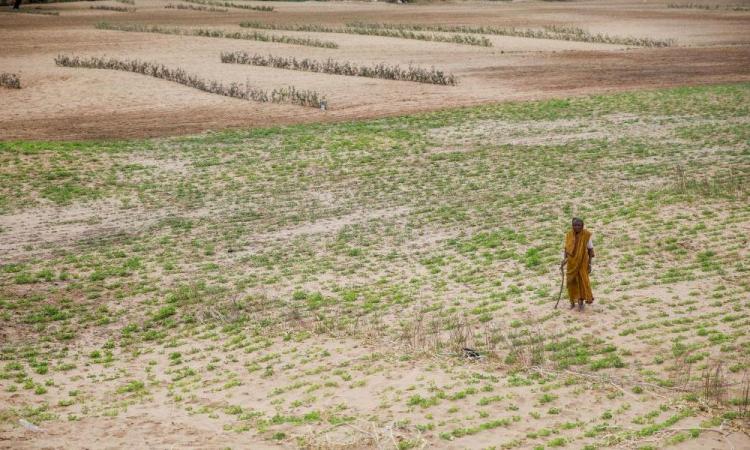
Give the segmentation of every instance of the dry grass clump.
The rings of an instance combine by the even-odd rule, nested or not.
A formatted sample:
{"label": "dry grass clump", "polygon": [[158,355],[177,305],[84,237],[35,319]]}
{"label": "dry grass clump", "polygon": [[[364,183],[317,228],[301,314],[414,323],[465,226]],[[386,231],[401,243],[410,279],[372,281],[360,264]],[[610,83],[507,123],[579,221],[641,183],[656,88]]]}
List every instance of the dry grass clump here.
{"label": "dry grass clump", "polygon": [[98,10],[104,10],[120,12],[135,12],[137,8],[131,7],[110,6],[108,5],[93,5],[88,8]]}
{"label": "dry grass clump", "polygon": [[137,73],[174,82],[207,92],[230,97],[261,102],[290,103],[305,106],[320,107],[325,102],[325,98],[313,91],[307,90],[299,90],[292,86],[285,88],[275,89],[270,93],[266,90],[235,83],[227,85],[214,80],[206,80],[196,75],[190,74],[182,69],[173,69],[160,64],[137,60],[120,60],[112,58],[102,58],[98,57],[82,58],[76,56],[58,55],[55,59],[55,63],[60,66],[67,67],[101,69],[116,70]]}
{"label": "dry grass clump", "polygon": [[186,2],[204,5],[225,7],[243,9],[258,11],[268,12],[272,12],[275,8],[268,6],[255,6],[235,3],[223,1],[207,0],[182,0]]}
{"label": "dry grass clump", "polygon": [[390,80],[409,81],[424,83],[446,85],[456,85],[456,77],[434,68],[428,69],[410,66],[406,69],[402,69],[398,65],[390,66],[382,63],[372,66],[361,66],[347,62],[343,63],[331,60],[319,61],[305,58],[300,60],[293,57],[282,57],[270,55],[266,56],[258,54],[252,55],[242,51],[221,53],[221,62],[263,66],[293,70],[351,76],[378,78]]}
{"label": "dry grass clump", "polygon": [[164,34],[205,37],[250,40],[281,43],[326,48],[338,48],[337,44],[333,42],[307,38],[300,38],[289,36],[279,35],[270,35],[259,32],[248,33],[236,32],[225,32],[221,30],[201,29],[185,29],[174,27],[164,27],[156,25],[134,24],[117,24],[105,22],[100,22],[95,25],[96,29],[123,31],[130,32],[143,32]]}
{"label": "dry grass clump", "polygon": [[485,37],[474,37],[476,36],[458,34],[446,36],[445,35],[421,33],[412,31],[407,29],[391,29],[372,27],[363,27],[348,25],[344,27],[332,27],[321,25],[279,24],[272,24],[257,22],[240,22],[241,27],[261,29],[315,32],[337,33],[367,35],[439,42],[444,42],[478,46],[491,47],[492,43]]}
{"label": "dry grass clump", "polygon": [[172,4],[170,3],[165,6],[166,9],[192,10],[200,11],[213,12],[227,12],[230,10],[220,8],[205,6],[201,6],[189,4],[185,5],[186,4]]}
{"label": "dry grass clump", "polygon": [[383,23],[367,23],[356,22],[347,24],[348,27],[354,27],[359,29],[382,30],[401,30],[447,32],[478,34],[485,34],[520,37],[601,43],[649,47],[667,47],[674,44],[673,40],[659,40],[647,38],[622,37],[603,34],[593,34],[580,28],[561,26],[546,26],[540,30],[497,27],[490,26],[438,25],[397,24]]}
{"label": "dry grass clump", "polygon": [[20,77],[16,74],[12,73],[2,72],[0,75],[0,86],[7,88],[14,89],[21,89]]}

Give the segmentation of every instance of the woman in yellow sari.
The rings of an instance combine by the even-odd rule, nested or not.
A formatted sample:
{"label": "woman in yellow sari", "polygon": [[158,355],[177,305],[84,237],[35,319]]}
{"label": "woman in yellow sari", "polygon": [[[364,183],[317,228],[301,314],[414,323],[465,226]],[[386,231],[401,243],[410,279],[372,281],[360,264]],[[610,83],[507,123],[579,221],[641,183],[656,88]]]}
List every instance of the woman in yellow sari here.
{"label": "woman in yellow sari", "polygon": [[570,308],[573,309],[577,303],[580,311],[584,310],[584,303],[592,304],[594,300],[589,277],[591,270],[591,260],[594,256],[593,244],[591,238],[591,232],[585,229],[583,221],[579,218],[573,218],[572,223],[572,229],[566,233],[564,247],[563,260],[561,264],[561,270],[567,263],[566,278],[566,282],[570,303]]}

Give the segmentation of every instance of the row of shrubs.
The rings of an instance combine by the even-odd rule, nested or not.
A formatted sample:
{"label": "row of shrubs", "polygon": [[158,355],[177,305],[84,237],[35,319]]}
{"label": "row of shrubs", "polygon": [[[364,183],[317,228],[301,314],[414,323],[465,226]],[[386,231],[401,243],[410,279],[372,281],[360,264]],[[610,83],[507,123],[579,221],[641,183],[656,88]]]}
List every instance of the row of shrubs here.
{"label": "row of shrubs", "polygon": [[203,5],[223,7],[235,8],[267,12],[271,12],[275,9],[270,6],[254,6],[246,4],[241,4],[224,1],[212,0],[182,0],[187,2],[192,3]]}
{"label": "row of shrubs", "polygon": [[248,33],[238,32],[226,32],[222,30],[200,29],[186,29],[174,27],[164,27],[156,25],[136,24],[118,24],[106,22],[100,22],[95,25],[97,29],[122,31],[131,32],[143,32],[165,34],[206,37],[261,41],[266,42],[272,42],[326,48],[339,48],[336,43],[329,41],[321,41],[317,39],[292,37],[293,36],[275,35],[271,35],[259,32]]}
{"label": "row of shrubs", "polygon": [[313,32],[342,33],[349,34],[370,35],[429,41],[454,43],[477,46],[492,47],[491,41],[485,37],[479,37],[463,34],[445,35],[430,33],[423,33],[402,29],[373,28],[352,26],[348,25],[344,27],[333,27],[315,24],[311,25],[307,24],[273,24],[250,21],[240,23],[240,27],[262,29]]}
{"label": "row of shrubs", "polygon": [[89,7],[91,8],[89,9],[101,10],[106,10],[120,12],[135,12],[137,8],[131,7],[112,6],[108,5],[93,5]]}
{"label": "row of shrubs", "polygon": [[674,44],[674,40],[660,40],[656,39],[614,36],[603,34],[594,34],[580,28],[565,26],[545,26],[542,30],[486,26],[446,25],[428,25],[352,22],[346,26],[359,29],[381,30],[425,31],[455,33],[483,34],[547,39],[614,44],[647,47],[668,47]]}
{"label": "row of shrubs", "polygon": [[331,60],[319,61],[305,58],[299,60],[293,57],[283,57],[271,55],[250,54],[242,51],[221,53],[221,62],[228,63],[246,64],[294,70],[332,74],[417,82],[444,85],[456,85],[456,76],[432,68],[428,69],[410,66],[406,69],[402,69],[398,65],[392,66],[381,63],[373,66],[361,66],[347,62],[343,63]]}
{"label": "row of shrubs", "polygon": [[[82,0],[24,0],[24,3],[33,4],[39,4],[58,3],[77,2]],[[86,0],[89,1],[105,1],[103,0]]]}
{"label": "row of shrubs", "polygon": [[16,74],[12,73],[2,72],[0,75],[0,86],[7,88],[16,89],[21,89],[20,77]]}
{"label": "row of shrubs", "polygon": [[59,16],[59,12],[57,11],[48,10],[36,8],[22,8],[18,9],[9,9],[2,12],[11,13],[34,14],[42,15]]}
{"label": "row of shrubs", "polygon": [[227,12],[230,10],[208,6],[204,6],[189,4],[180,4],[182,3],[174,4],[170,3],[165,6],[166,9],[194,10],[198,11],[219,12]]}
{"label": "row of shrubs", "polygon": [[137,60],[121,60],[113,58],[96,57],[82,58],[76,56],[58,55],[55,59],[55,63],[59,66],[68,67],[116,70],[137,73],[174,82],[207,92],[230,97],[261,102],[290,103],[305,106],[320,107],[326,104],[325,98],[316,92],[309,90],[299,90],[292,86],[280,89],[275,89],[269,93],[267,90],[252,87],[246,84],[232,83],[227,85],[214,80],[207,80],[178,68],[174,69],[160,64]]}
{"label": "row of shrubs", "polygon": [[679,4],[671,3],[667,5],[668,8],[689,9],[715,10],[722,9],[730,11],[750,11],[750,7],[738,5],[719,5],[699,4],[695,3]]}

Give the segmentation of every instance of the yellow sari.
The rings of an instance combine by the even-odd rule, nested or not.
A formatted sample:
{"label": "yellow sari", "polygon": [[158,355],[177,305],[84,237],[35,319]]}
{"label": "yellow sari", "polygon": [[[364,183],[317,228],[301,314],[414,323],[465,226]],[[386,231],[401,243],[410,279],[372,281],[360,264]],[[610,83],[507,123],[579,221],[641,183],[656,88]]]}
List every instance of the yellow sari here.
{"label": "yellow sari", "polygon": [[584,228],[577,237],[575,233],[572,229],[566,234],[565,241],[565,250],[567,258],[566,283],[570,301],[573,305],[577,300],[584,300],[591,305],[594,300],[589,277],[589,258],[587,246],[592,233]]}

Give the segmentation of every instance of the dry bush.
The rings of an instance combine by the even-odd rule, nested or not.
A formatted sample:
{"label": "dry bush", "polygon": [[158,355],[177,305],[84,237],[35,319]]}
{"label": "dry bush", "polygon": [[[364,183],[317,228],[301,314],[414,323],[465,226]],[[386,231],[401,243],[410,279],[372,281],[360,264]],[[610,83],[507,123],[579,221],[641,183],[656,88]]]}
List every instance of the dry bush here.
{"label": "dry bush", "polygon": [[545,349],[545,345],[547,341],[547,335],[539,328],[531,330],[526,329],[508,333],[505,337],[505,346],[508,352],[506,360],[507,363],[526,369],[539,366],[543,366],[546,360]]}
{"label": "dry bush", "polygon": [[[307,450],[349,450],[372,449],[409,448],[425,448],[425,442],[419,437],[403,436],[405,429],[393,422],[384,427],[375,425],[371,422],[348,424],[346,428],[332,427],[323,431],[318,431],[311,429],[304,434],[297,437],[296,447]],[[408,446],[399,443],[408,443]]]}
{"label": "dry bush", "polygon": [[727,388],[725,378],[723,364],[721,361],[717,361],[712,364],[710,364],[704,369],[702,379],[702,393],[705,399],[721,404],[725,401]]}
{"label": "dry bush", "polygon": [[205,6],[201,6],[189,4],[185,5],[186,4],[172,4],[170,3],[165,6],[166,9],[192,10],[200,11],[213,12],[227,12],[230,10],[220,8]]}
{"label": "dry bush", "polygon": [[112,58],[101,58],[97,57],[83,58],[75,56],[59,55],[54,59],[57,65],[65,67],[87,68],[117,70],[137,73],[174,82],[207,92],[230,97],[261,102],[288,103],[319,108],[325,99],[316,92],[308,90],[299,90],[292,86],[285,88],[275,89],[269,93],[265,90],[236,83],[226,85],[214,80],[206,80],[186,72],[182,69],[173,69],[157,63],[153,63],[137,60],[120,60]]}
{"label": "dry bush", "polygon": [[88,8],[98,10],[104,10],[120,12],[135,12],[137,8],[131,7],[124,7],[104,5],[93,5]]}
{"label": "dry bush", "polygon": [[423,311],[419,310],[414,313],[414,319],[407,321],[402,321],[397,336],[398,343],[404,353],[434,355],[447,353],[448,356],[461,356],[467,346],[473,345],[473,335],[465,319],[454,315],[444,318],[437,316],[426,316]]}
{"label": "dry bush", "polygon": [[275,8],[268,6],[255,6],[243,4],[239,4],[225,1],[205,0],[183,0],[183,1],[196,4],[214,6],[234,8],[251,10],[256,11],[268,12],[272,12]]}
{"label": "dry bush", "polygon": [[477,37],[469,35],[461,35],[459,34],[446,36],[437,34],[418,33],[407,29],[393,29],[360,27],[356,26],[334,27],[319,25],[279,24],[272,24],[257,22],[241,22],[240,26],[248,28],[295,31],[318,32],[369,35],[440,42],[456,43],[461,44],[478,46],[491,47],[492,43],[485,37]]}
{"label": "dry bush", "polygon": [[534,38],[614,44],[649,47],[667,47],[673,45],[673,40],[659,40],[647,38],[641,38],[610,36],[605,34],[593,34],[580,28],[565,26],[546,26],[540,30],[511,28],[488,26],[470,26],[397,24],[381,23],[367,23],[356,22],[347,24],[347,26],[360,29],[379,30],[403,30],[485,34]]}
{"label": "dry bush", "polygon": [[670,377],[675,387],[684,390],[689,390],[690,388],[692,372],[692,365],[691,360],[692,352],[688,351],[676,358],[675,363],[671,371]]}
{"label": "dry bush", "polygon": [[741,396],[739,397],[738,412],[741,417],[747,418],[750,411],[750,378],[746,370],[743,376]]}
{"label": "dry bush", "polygon": [[163,27],[158,25],[132,24],[116,24],[105,22],[99,22],[94,26],[98,29],[131,32],[142,32],[164,34],[232,39],[262,41],[326,48],[339,48],[336,43],[329,41],[321,41],[316,39],[302,38],[280,35],[270,35],[259,32],[248,33],[236,32],[225,32],[222,30],[200,29],[185,29],[174,27]]}
{"label": "dry bush", "polygon": [[0,86],[7,88],[14,89],[20,89],[21,87],[20,79],[18,75],[13,73],[2,72],[0,75]]}
{"label": "dry bush", "polygon": [[282,57],[270,55],[266,56],[255,54],[251,55],[246,52],[238,51],[234,52],[222,52],[221,61],[225,63],[233,63],[278,68],[301,71],[315,72],[340,75],[365,77],[445,85],[456,85],[456,78],[452,75],[447,75],[443,72],[433,68],[429,70],[422,68],[410,66],[406,69],[401,69],[398,65],[390,66],[382,63],[374,66],[361,66],[347,62],[343,63],[329,59],[325,61],[318,61],[306,58],[299,60],[293,57]]}
{"label": "dry bush", "polygon": [[401,322],[396,336],[398,347],[405,353],[435,355],[501,361],[509,366],[525,370],[545,366],[548,360],[546,346],[554,336],[545,331],[539,324],[525,329],[503,330],[498,324],[484,324],[480,334],[475,335],[473,323],[465,317],[455,314],[444,316],[437,314],[428,316],[417,310],[410,320]]}

